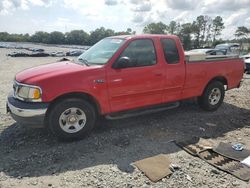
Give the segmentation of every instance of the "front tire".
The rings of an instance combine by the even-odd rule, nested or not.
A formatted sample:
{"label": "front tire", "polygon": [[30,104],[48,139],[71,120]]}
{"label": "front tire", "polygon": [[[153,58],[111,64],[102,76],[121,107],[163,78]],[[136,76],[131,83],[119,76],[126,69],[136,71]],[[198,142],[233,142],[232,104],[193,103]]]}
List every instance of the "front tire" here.
{"label": "front tire", "polygon": [[209,111],[214,111],[218,109],[221,105],[224,99],[225,93],[225,89],[223,83],[222,83],[218,81],[214,81],[208,85],[204,91],[202,96],[198,97],[198,103],[200,107],[204,110]]}
{"label": "front tire", "polygon": [[90,131],[94,128],[96,119],[96,113],[94,107],[88,102],[84,100],[75,98],[71,98],[69,99],[65,99],[55,104],[52,108],[49,113],[48,120],[49,127],[52,133],[56,135],[60,140],[76,140],[84,138]]}

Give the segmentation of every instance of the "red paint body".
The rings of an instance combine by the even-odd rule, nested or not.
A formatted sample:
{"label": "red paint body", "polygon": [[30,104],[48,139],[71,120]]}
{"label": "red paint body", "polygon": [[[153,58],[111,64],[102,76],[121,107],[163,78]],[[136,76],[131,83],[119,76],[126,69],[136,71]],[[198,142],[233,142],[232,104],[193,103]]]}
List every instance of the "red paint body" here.
{"label": "red paint body", "polygon": [[[130,36],[124,37],[126,41],[122,46],[109,61],[106,65],[102,66],[96,65],[90,67],[69,62],[62,62],[44,65],[29,69],[21,72],[16,75],[16,81],[23,83],[36,85],[42,88],[42,102],[51,102],[59,97],[69,93],[84,93],[92,96],[99,104],[101,114],[105,114],[157,104],[176,101],[183,99],[194,97],[201,96],[204,89],[211,80],[217,77],[222,77],[227,81],[228,89],[236,88],[239,84],[243,76],[244,68],[243,60],[238,59],[203,62],[190,62],[186,63],[183,49],[178,37],[166,35],[141,35],[137,36]],[[121,53],[132,40],[140,39],[148,38],[153,40],[156,51],[157,59],[157,64],[150,66],[129,68],[127,69],[113,69],[112,65],[117,59]],[[163,50],[160,43],[160,38],[170,38],[176,41],[181,61],[177,64],[167,64],[165,59]],[[95,80],[104,80],[104,83],[96,83]]]}

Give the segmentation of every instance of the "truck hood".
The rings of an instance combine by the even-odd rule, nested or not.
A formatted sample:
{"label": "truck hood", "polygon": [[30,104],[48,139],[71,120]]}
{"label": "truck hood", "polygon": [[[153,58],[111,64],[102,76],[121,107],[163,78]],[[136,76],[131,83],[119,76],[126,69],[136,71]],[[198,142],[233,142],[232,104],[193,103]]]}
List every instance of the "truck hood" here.
{"label": "truck hood", "polygon": [[85,65],[82,65],[74,63],[70,61],[63,61],[65,62],[60,62],[42,65],[36,67],[30,68],[20,72],[16,75],[16,81],[20,82],[21,83],[31,84],[35,84],[41,80],[43,79],[47,79],[53,77],[55,77],[61,75],[65,75],[81,71],[91,69],[92,69],[97,66],[93,66],[89,67]]}

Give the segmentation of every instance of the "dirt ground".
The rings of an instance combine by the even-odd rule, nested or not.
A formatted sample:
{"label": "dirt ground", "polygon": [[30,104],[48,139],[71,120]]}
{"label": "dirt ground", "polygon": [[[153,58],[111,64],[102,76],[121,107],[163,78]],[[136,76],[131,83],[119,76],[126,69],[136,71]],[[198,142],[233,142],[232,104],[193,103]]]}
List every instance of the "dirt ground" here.
{"label": "dirt ground", "polygon": [[[246,76],[245,82],[241,88],[228,91],[223,104],[216,112],[205,112],[199,109],[193,100],[183,102],[179,108],[173,110],[121,120],[107,121],[102,128],[97,129],[88,137],[81,141],[66,143],[60,142],[45,130],[41,129],[31,129],[17,124],[6,112],[6,98],[12,87],[13,80],[16,73],[24,69],[42,64],[53,62],[61,58],[51,57],[41,57],[37,58],[27,57],[8,58],[5,54],[14,51],[9,49],[0,49],[0,171],[0,188],[16,187],[20,188],[39,187],[187,187],[236,187],[245,188],[250,187],[250,183],[242,181],[213,167],[200,159],[192,156],[183,151],[173,143],[168,141],[195,136],[203,137],[216,145],[220,142],[233,143],[241,143],[250,150],[250,76]],[[172,163],[176,164],[181,167],[171,175],[156,183],[152,183],[137,169],[133,167],[132,163],[141,159],[161,154],[167,154]],[[47,50],[55,50],[49,46]]]}

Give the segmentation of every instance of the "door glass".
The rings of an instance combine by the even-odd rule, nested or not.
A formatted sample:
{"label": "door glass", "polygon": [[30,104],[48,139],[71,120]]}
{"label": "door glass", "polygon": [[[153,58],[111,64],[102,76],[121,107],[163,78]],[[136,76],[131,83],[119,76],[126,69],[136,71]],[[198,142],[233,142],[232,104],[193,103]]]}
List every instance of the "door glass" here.
{"label": "door glass", "polygon": [[119,58],[123,57],[127,57],[129,60],[128,66],[125,67],[133,67],[150,66],[156,64],[156,55],[154,45],[152,40],[148,39],[140,39],[132,41],[122,53]]}

